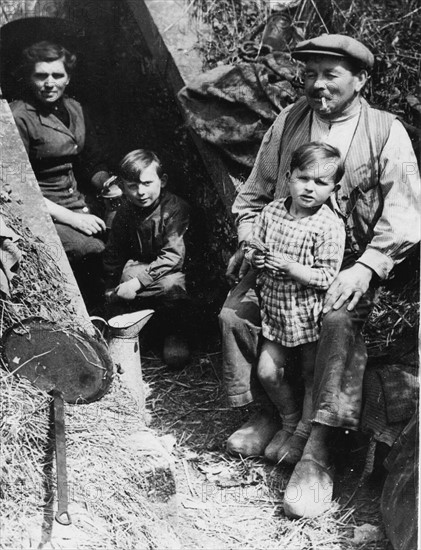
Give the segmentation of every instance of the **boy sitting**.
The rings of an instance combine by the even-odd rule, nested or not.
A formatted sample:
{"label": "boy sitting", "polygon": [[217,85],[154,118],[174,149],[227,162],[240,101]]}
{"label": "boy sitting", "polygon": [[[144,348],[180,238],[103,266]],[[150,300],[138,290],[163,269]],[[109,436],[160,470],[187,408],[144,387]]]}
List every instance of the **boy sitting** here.
{"label": "boy sitting", "polygon": [[155,326],[159,326],[164,336],[163,359],[170,368],[182,368],[189,360],[189,351],[186,339],[186,329],[187,309],[189,300],[186,290],[185,276],[182,272],[185,256],[184,235],[189,225],[189,207],[185,201],[166,190],[167,177],[158,158],[153,152],[141,149],[128,153],[121,161],[118,168],[118,181],[123,193],[123,203],[115,215],[104,254],[104,267],[106,278],[106,298],[113,315],[129,310],[151,308],[155,309]]}

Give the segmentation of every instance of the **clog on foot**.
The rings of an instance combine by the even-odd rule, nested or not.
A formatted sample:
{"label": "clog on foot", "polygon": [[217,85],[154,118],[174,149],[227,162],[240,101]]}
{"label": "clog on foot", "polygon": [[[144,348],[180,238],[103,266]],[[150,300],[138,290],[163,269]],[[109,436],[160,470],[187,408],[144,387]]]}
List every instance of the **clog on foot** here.
{"label": "clog on foot", "polygon": [[296,465],[300,461],[303,454],[304,448],[307,442],[308,438],[295,434],[293,434],[278,451],[276,459],[277,462],[284,463],[291,465]]}
{"label": "clog on foot", "polygon": [[277,431],[267,446],[264,451],[264,455],[266,459],[277,464],[278,460],[278,454],[280,450],[287,442],[291,437],[291,433],[284,431],[286,430],[280,429],[282,430]]}
{"label": "clog on foot", "polygon": [[293,518],[312,518],[320,515],[329,509],[332,503],[333,489],[333,480],[334,472],[332,467],[328,468],[311,459],[303,459],[297,464],[285,490],[284,497],[284,511],[287,516]]}
{"label": "clog on foot", "polygon": [[275,434],[280,428],[281,422],[279,418],[260,412],[254,415],[238,430],[229,437],[226,444],[226,448],[229,453],[246,457],[251,456],[262,456],[265,449]]}

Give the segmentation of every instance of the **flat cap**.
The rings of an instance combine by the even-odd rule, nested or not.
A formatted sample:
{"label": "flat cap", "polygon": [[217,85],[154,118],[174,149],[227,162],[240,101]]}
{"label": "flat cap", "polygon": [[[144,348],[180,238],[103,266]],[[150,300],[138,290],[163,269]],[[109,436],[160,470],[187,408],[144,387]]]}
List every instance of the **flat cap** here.
{"label": "flat cap", "polygon": [[362,68],[372,69],[374,62],[374,57],[371,51],[360,42],[353,38],[345,35],[335,34],[323,34],[318,37],[299,42],[291,54],[293,58],[303,61],[312,55],[316,54],[350,58],[358,62]]}

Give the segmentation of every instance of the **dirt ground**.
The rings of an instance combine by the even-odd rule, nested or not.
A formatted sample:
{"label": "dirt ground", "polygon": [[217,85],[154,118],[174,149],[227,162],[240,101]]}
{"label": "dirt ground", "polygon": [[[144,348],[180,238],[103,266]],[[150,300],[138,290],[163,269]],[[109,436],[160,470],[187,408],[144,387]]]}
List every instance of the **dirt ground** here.
{"label": "dirt ground", "polygon": [[[196,354],[191,362],[183,371],[169,371],[152,351],[145,351],[141,361],[145,380],[150,386],[148,405],[152,419],[151,427],[170,444],[175,461],[179,512],[178,535],[184,549],[281,549],[296,550],[316,549],[329,550],[350,549],[391,550],[391,546],[385,537],[379,510],[383,471],[376,469],[375,474],[358,487],[366,462],[367,438],[339,432],[334,445],[336,450],[335,502],[331,510],[319,518],[311,520],[289,520],[283,513],[283,493],[291,473],[291,469],[270,464],[259,458],[242,459],[229,456],[225,451],[225,439],[250,415],[251,409],[229,410],[224,402],[220,351],[216,350],[205,354]],[[365,524],[372,525],[372,539],[360,539],[357,527]]]}

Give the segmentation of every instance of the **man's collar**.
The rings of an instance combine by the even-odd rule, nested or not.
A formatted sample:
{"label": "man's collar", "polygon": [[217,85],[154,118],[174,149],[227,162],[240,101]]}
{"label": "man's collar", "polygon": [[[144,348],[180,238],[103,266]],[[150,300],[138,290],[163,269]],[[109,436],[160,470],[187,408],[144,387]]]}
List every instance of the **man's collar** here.
{"label": "man's collar", "polygon": [[355,118],[359,116],[361,112],[363,105],[365,101],[362,97],[359,102],[351,112],[333,119],[325,119],[317,114],[314,110],[313,115],[316,120],[321,123],[326,125],[330,125],[340,123],[342,123]]}

